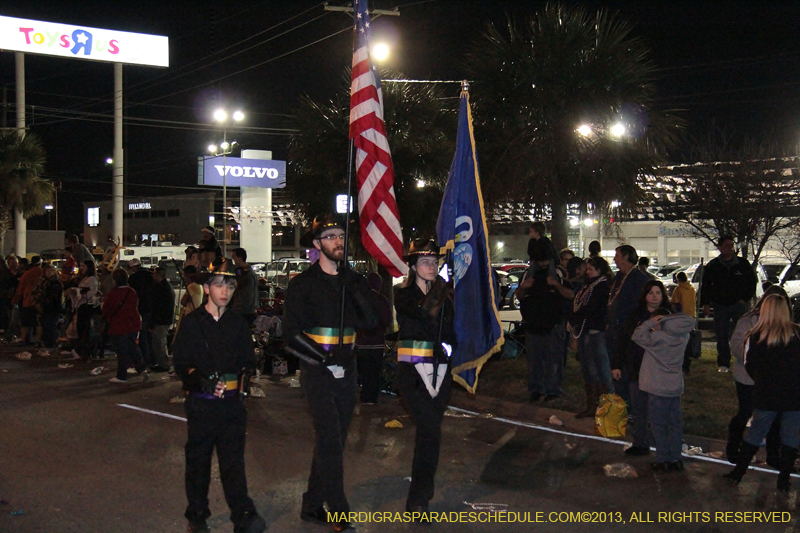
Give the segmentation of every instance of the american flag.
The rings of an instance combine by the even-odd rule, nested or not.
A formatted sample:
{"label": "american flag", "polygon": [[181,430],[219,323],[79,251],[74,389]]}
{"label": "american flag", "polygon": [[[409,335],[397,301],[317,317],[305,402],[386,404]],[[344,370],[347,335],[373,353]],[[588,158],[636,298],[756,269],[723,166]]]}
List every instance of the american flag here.
{"label": "american flag", "polygon": [[402,256],[402,233],[394,190],[394,172],[383,117],[383,100],[378,72],[371,62],[369,52],[370,24],[366,0],[354,0],[355,26],[355,49],[352,64],[350,128],[350,138],[354,140],[356,151],[356,171],[358,187],[358,205],[362,243],[371,256],[395,277],[403,275],[408,271]]}

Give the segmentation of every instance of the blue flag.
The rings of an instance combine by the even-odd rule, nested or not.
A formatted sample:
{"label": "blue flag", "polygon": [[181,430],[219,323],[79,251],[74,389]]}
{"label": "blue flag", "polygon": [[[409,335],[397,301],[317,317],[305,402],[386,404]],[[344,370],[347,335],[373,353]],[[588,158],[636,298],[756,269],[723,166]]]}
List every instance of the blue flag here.
{"label": "blue flag", "polygon": [[475,147],[468,93],[464,91],[461,95],[455,156],[451,166],[437,222],[437,235],[440,245],[452,253],[454,280],[454,325],[457,343],[452,355],[452,372],[454,379],[471,392],[475,392],[481,367],[490,356],[498,351],[504,342],[501,323],[496,305],[483,201],[480,186],[478,165]]}

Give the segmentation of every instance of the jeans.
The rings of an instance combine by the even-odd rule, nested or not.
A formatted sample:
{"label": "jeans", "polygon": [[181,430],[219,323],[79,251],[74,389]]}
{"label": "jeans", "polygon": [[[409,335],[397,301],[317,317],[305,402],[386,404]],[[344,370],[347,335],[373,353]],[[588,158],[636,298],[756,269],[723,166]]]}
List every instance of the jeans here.
{"label": "jeans", "polygon": [[744,439],[748,444],[758,447],[767,435],[776,417],[780,416],[781,420],[780,436],[782,445],[796,449],[800,446],[800,411],[789,411],[779,412],[754,409],[751,425]]}
{"label": "jeans", "polygon": [[427,506],[434,494],[434,481],[439,459],[441,435],[441,424],[450,394],[452,376],[450,372],[446,373],[439,392],[435,398],[431,397],[421,378],[413,365],[408,363],[399,363],[397,370],[397,387],[405,405],[410,412],[417,426],[410,484],[407,502],[408,507]]}
{"label": "jeans", "polygon": [[525,337],[526,347],[526,355],[529,369],[528,392],[533,393],[562,396],[561,384],[563,376],[565,346],[564,342],[566,331],[563,323],[558,323],[549,333],[541,334],[528,332]]}
{"label": "jeans", "polygon": [[117,373],[116,377],[121,380],[127,380],[127,371],[128,367],[134,367],[140,373],[145,370],[145,367],[139,347],[136,343],[138,331],[123,335],[110,335],[110,339],[113,347],[117,355]]}
{"label": "jeans", "polygon": [[344,489],[343,472],[343,453],[349,428],[356,402],[356,363],[354,359],[347,367],[343,378],[337,380],[325,366],[313,367],[302,362],[300,380],[302,389],[307,398],[315,431],[315,445],[307,490],[303,495],[302,510],[309,512],[317,511],[326,501],[330,512],[350,512]]}
{"label": "jeans", "polygon": [[656,461],[660,463],[667,462],[676,462],[681,459],[682,437],[682,421],[681,400],[680,396],[666,397],[648,394],[648,412],[656,449]]}
{"label": "jeans", "polygon": [[716,337],[717,351],[717,362],[718,366],[730,367],[731,355],[729,340],[736,323],[746,311],[746,307],[745,303],[737,303],[732,305],[714,304],[713,308]]}
{"label": "jeans", "polygon": [[246,410],[239,398],[214,399],[214,400],[189,396],[184,404],[187,417],[188,438],[185,447],[186,470],[185,475],[185,485],[188,502],[185,517],[192,521],[202,521],[210,516],[208,494],[211,477],[211,463],[214,450],[216,448],[220,476],[226,501],[231,512],[231,520],[236,524],[242,521],[245,512],[256,513],[255,505],[248,495],[244,459],[246,420]]}
{"label": "jeans", "polygon": [[633,436],[633,445],[638,447],[649,448],[652,441],[648,427],[649,420],[648,411],[649,404],[648,393],[639,389],[638,380],[629,382],[631,414],[633,418],[634,427]]}
{"label": "jeans", "polygon": [[587,331],[582,334],[578,341],[578,348],[582,374],[586,383],[592,385],[600,385],[604,387],[609,394],[615,391],[612,379],[606,342],[606,335],[604,331],[600,331],[596,333],[590,333]]}

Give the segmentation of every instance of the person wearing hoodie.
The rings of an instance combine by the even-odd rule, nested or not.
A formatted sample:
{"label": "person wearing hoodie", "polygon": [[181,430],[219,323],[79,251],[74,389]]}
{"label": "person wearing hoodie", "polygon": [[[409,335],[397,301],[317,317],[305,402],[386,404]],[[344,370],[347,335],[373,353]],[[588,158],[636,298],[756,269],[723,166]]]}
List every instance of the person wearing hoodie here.
{"label": "person wearing hoodie", "polygon": [[[786,292],[782,287],[774,285],[767,289],[752,311],[748,312],[737,322],[730,341],[731,353],[735,360],[733,371],[737,397],[738,411],[731,420],[728,427],[728,439],[726,447],[726,455],[729,462],[736,464],[738,460],[740,447],[743,439],[747,424],[753,413],[753,397],[754,381],[745,369],[744,360],[745,343],[748,331],[755,327],[759,319],[761,307],[765,298],[771,294],[777,294],[785,299],[787,305],[791,310],[791,303]],[[779,469],[780,439],[780,420],[776,418],[766,438],[767,464]]]}
{"label": "person wearing hoodie", "polygon": [[682,313],[670,314],[670,310],[661,308],[656,311],[651,318],[639,325],[633,332],[632,341],[644,349],[644,354],[639,372],[639,388],[648,394],[648,412],[653,435],[656,446],[656,462],[652,464],[654,470],[667,472],[684,470],[681,458],[682,428],[681,398],[684,388],[682,367],[684,352],[695,323],[694,318]]}

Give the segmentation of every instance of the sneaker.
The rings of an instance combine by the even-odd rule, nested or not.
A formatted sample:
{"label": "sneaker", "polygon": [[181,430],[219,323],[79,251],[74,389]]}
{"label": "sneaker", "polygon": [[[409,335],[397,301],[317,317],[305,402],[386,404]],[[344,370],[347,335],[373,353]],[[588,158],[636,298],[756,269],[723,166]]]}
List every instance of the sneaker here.
{"label": "sneaker", "polygon": [[128,368],[127,371],[128,374],[138,374],[138,371],[134,368]]}
{"label": "sneaker", "polygon": [[109,379],[110,384],[111,383],[122,384],[126,384],[127,382],[127,380],[123,380],[116,377],[116,376]]}
{"label": "sneaker", "polygon": [[725,366],[719,366],[718,371],[720,373],[728,373],[729,371],[729,367]]}
{"label": "sneaker", "polygon": [[75,361],[80,360],[81,360],[81,356],[77,353],[77,351],[73,349],[70,353]]}

